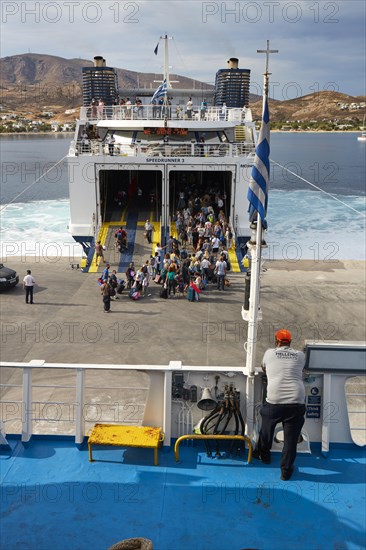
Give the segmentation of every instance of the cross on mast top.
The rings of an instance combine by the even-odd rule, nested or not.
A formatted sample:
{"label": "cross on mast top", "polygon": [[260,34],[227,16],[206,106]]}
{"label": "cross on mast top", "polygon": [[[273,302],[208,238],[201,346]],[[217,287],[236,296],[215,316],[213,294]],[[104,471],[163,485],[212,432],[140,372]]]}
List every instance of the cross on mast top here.
{"label": "cross on mast top", "polygon": [[268,72],[269,60],[269,55],[273,53],[277,53],[280,51],[278,50],[273,50],[269,49],[269,40],[267,40],[267,46],[266,50],[257,50],[257,53],[265,53],[266,55],[266,63],[264,77],[264,96],[268,96],[268,87],[269,75],[272,74]]}

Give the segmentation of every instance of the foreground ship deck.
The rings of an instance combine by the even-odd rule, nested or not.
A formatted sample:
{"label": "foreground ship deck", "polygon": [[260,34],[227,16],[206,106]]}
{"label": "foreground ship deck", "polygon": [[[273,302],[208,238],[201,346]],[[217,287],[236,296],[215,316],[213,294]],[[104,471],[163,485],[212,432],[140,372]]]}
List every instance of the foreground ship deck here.
{"label": "foreground ship deck", "polygon": [[57,438],[34,439],[26,447],[19,441],[11,440],[12,454],[1,453],[3,521],[2,526],[1,547],[8,550],[19,548],[44,550],[55,549],[85,550],[91,548],[104,550],[116,542],[133,537],[146,537],[152,541],[154,550],[193,550],[292,549],[311,550],[345,549],[349,550],[365,548],[365,450],[355,447],[333,449],[325,460],[320,454],[315,446],[311,455],[299,455],[291,482],[284,482],[279,479],[279,455],[275,453],[272,465],[266,466],[255,460],[248,466],[245,457],[220,459],[208,458],[200,445],[180,447],[180,463],[175,463],[173,450],[160,452],[159,466],[153,466],[152,450],[99,448],[93,452],[96,462],[89,463],[86,443],[78,450],[73,441]]}

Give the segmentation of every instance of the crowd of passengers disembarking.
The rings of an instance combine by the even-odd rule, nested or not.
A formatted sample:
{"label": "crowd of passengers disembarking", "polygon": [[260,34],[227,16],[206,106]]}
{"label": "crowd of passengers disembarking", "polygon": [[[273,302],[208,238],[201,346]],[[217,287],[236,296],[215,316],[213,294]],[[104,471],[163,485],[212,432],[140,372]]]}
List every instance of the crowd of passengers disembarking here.
{"label": "crowd of passengers disembarking", "polygon": [[[218,290],[223,291],[230,283],[225,274],[230,270],[229,256],[228,251],[232,245],[233,234],[222,209],[224,205],[223,200],[220,195],[216,194],[214,204],[209,206],[211,198],[209,193],[202,198],[188,199],[186,207],[185,193],[179,193],[178,209],[175,216],[177,238],[171,234],[166,245],[156,244],[153,255],[141,266],[136,266],[132,261],[126,271],[126,281],[119,280],[115,269],[110,275],[108,262],[99,280],[104,303],[111,299],[116,299],[126,286],[129,291],[129,296],[135,300],[142,296],[149,295],[148,287],[152,281],[163,286],[160,294],[162,298],[175,297],[187,293],[190,301],[199,301],[199,295],[211,283],[216,284]],[[115,247],[122,252],[127,246],[127,232],[121,227],[115,232]],[[148,219],[145,224],[145,236],[148,243],[152,243],[152,236],[153,226]]]}

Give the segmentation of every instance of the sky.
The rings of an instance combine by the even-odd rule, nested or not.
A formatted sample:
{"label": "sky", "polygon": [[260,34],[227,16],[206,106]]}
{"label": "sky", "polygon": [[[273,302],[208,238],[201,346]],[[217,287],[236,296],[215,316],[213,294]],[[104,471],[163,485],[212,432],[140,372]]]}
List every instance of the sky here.
{"label": "sky", "polygon": [[166,34],[173,38],[169,43],[169,62],[172,72],[213,84],[217,70],[227,67],[229,57],[239,57],[239,68],[251,68],[251,92],[261,94],[266,55],[256,53],[258,49],[266,49],[266,41],[270,40],[270,49],[277,49],[280,53],[270,54],[269,67],[271,73],[270,96],[279,100],[290,99],[323,90],[334,90],[356,96],[365,94],[365,0],[312,1],[262,0],[258,1],[142,0],[64,0],[55,1],[49,0],[1,0],[1,57],[27,53],[50,54],[70,59],[79,58],[92,60],[95,55],[102,55],[110,66],[142,72],[162,73],[163,64],[163,43],[161,39],[158,55],[153,54],[160,37]]}

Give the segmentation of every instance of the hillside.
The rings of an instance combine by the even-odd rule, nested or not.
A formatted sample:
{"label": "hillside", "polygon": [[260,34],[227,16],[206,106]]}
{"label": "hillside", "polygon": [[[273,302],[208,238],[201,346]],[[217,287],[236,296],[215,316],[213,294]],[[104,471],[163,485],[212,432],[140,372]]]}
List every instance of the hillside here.
{"label": "hillside", "polygon": [[[42,54],[24,54],[7,57],[0,59],[0,82],[1,102],[5,110],[24,110],[25,108],[42,110],[46,108],[55,111],[82,105],[82,68],[93,65],[92,60],[74,59],[68,59]],[[162,76],[154,73],[142,73],[116,68],[119,88],[147,88],[153,91],[158,87],[155,81]],[[171,75],[171,80],[179,80],[179,88],[211,89],[213,87],[208,84],[179,75]]]}
{"label": "hillside", "polygon": [[[363,114],[365,110],[365,96],[361,97],[354,97],[343,93],[327,91],[323,91],[316,94],[315,93],[307,95],[294,99],[283,101],[276,101],[270,100],[269,105],[272,121],[310,121],[337,120],[346,122],[348,120],[362,120]],[[251,103],[254,118],[260,118],[261,114],[262,104],[261,100]]]}
{"label": "hillside", "polygon": [[[61,120],[75,119],[75,114],[65,115],[65,110],[80,107],[82,103],[82,67],[93,65],[92,60],[68,59],[42,54],[29,54],[0,58],[0,101],[3,112],[14,112],[18,114],[29,114],[36,115],[44,110],[51,111]],[[285,101],[270,100],[271,121],[310,121],[337,120],[344,122],[349,120],[361,121],[365,110],[365,97],[353,97],[342,93],[324,91]],[[131,89],[140,87],[154,90],[157,85],[155,81],[161,76],[154,73],[143,73],[117,68],[118,82],[120,88]],[[171,75],[172,80],[179,80],[179,88],[204,90],[213,88],[208,84],[179,75]],[[255,118],[259,119],[261,115],[262,101],[253,95],[251,105]]]}

